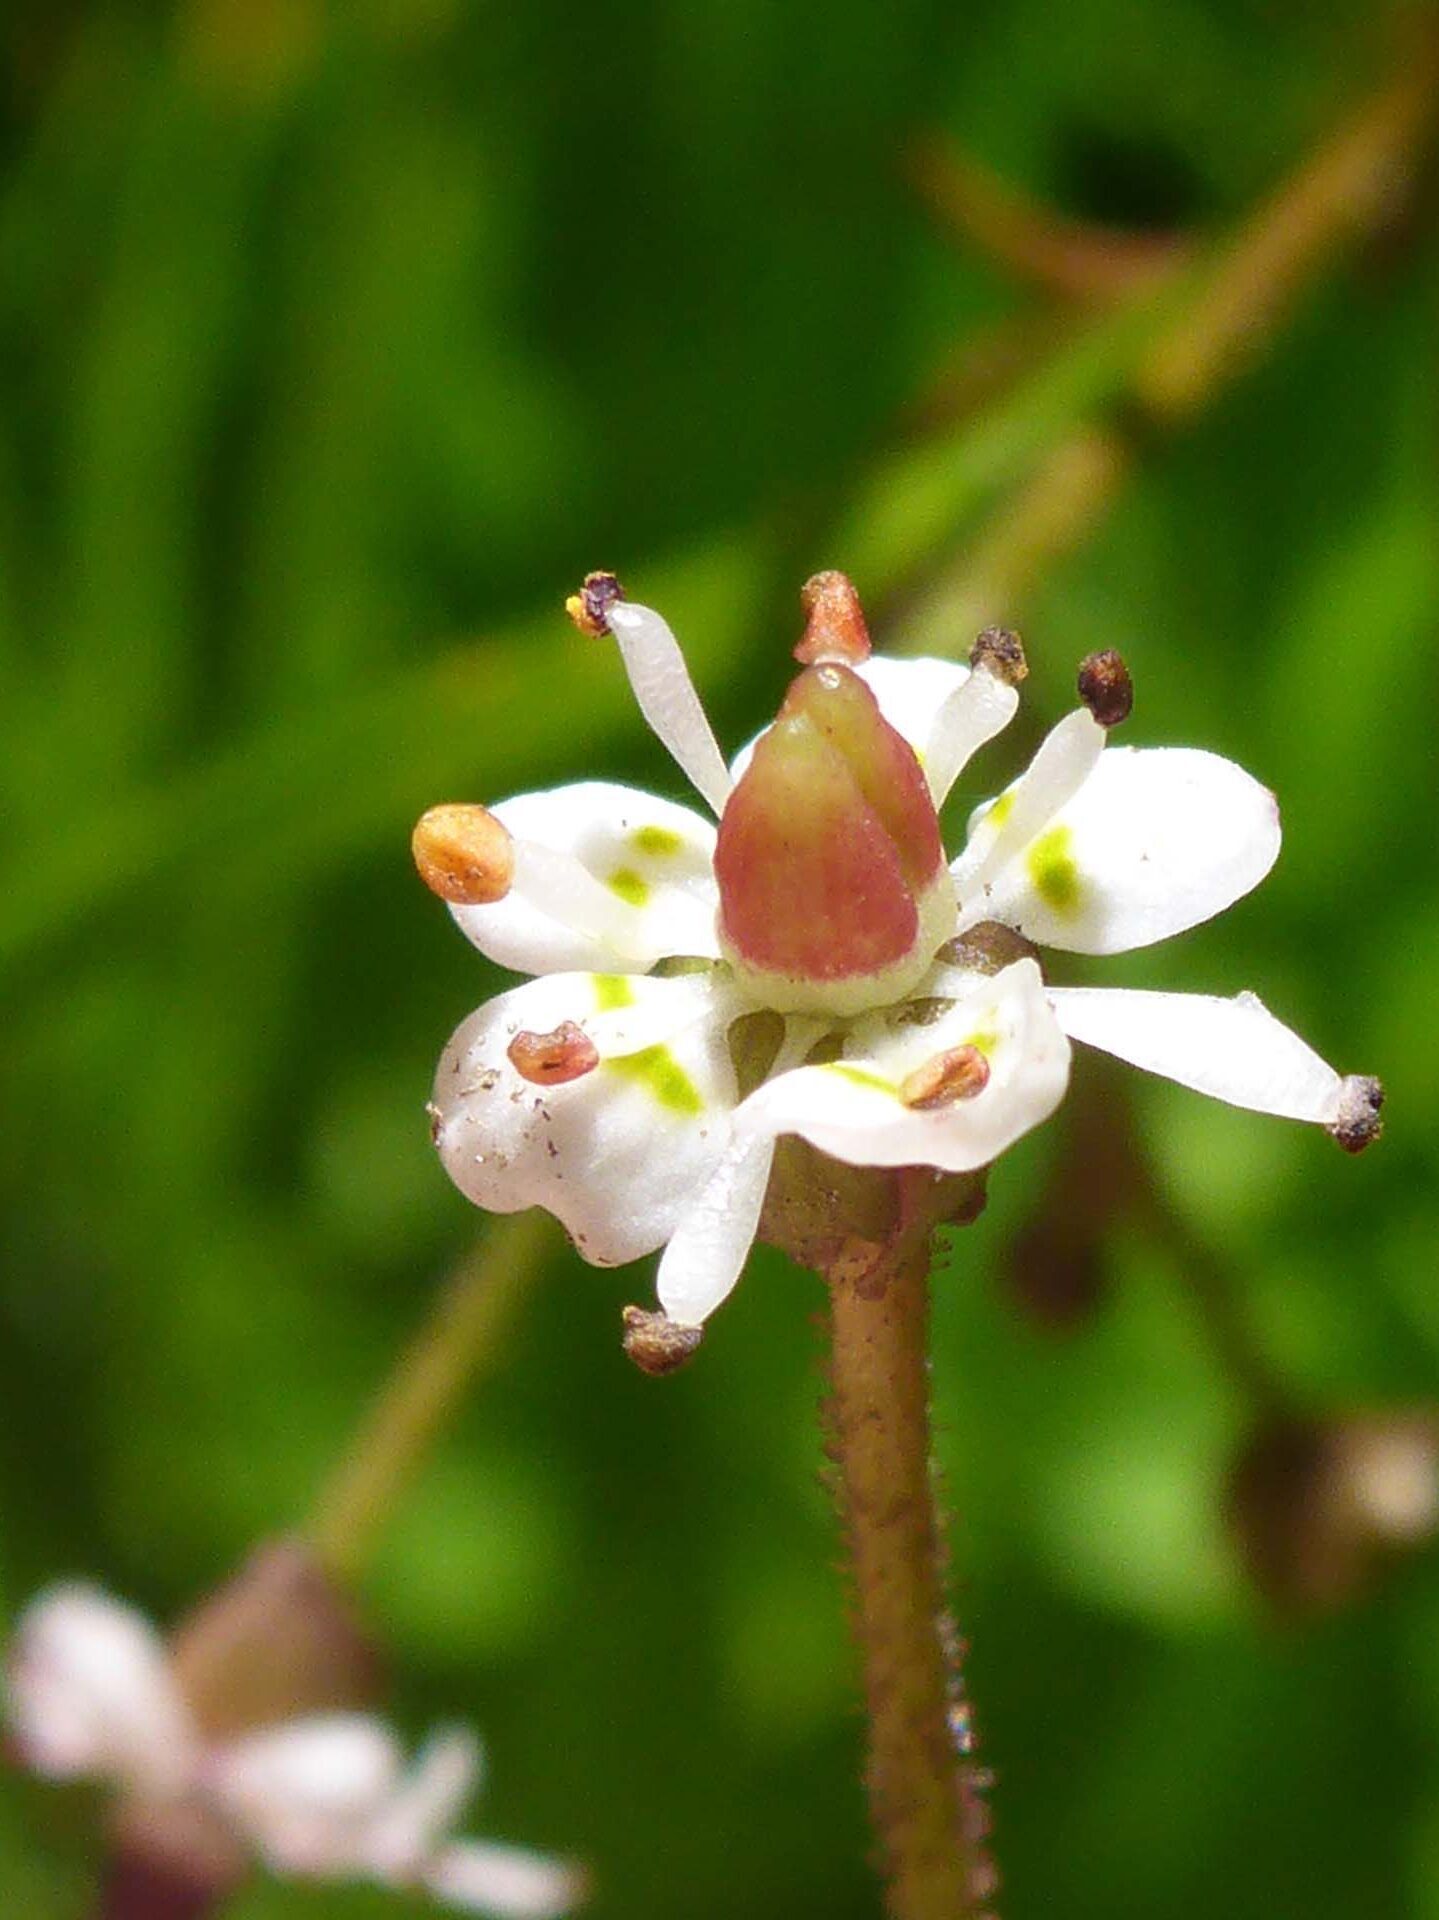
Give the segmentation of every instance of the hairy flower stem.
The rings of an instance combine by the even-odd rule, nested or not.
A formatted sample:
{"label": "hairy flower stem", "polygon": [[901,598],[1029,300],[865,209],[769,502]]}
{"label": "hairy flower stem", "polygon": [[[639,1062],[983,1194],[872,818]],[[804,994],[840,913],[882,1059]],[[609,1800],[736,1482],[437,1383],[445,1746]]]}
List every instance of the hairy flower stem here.
{"label": "hairy flower stem", "polygon": [[549,1227],[547,1217],[535,1210],[495,1222],[478,1252],[466,1261],[439,1294],[429,1316],[396,1364],[344,1459],[317,1504],[304,1533],[326,1571],[342,1581],[355,1578],[381,1529],[465,1393],[496,1352],[522,1294],[537,1269]]}
{"label": "hairy flower stem", "polygon": [[993,1881],[981,1846],[986,1813],[952,1727],[958,1677],[950,1670],[956,1635],[946,1612],[941,1539],[933,1502],[928,1394],[928,1247],[923,1235],[897,1241],[893,1255],[855,1275],[842,1259],[831,1267],[832,1390],[826,1413],[852,1572],[854,1623],[862,1654],[868,1721],[867,1785],[872,1819],[883,1850],[887,1910],[894,1920],[951,1920],[977,1913]]}

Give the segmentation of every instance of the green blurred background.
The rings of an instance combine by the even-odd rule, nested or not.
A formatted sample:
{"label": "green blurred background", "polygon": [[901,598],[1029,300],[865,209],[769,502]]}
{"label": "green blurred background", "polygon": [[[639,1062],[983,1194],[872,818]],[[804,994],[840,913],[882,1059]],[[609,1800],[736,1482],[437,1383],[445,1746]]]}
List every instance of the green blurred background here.
{"label": "green blurred background", "polygon": [[[680,793],[607,652],[572,634],[560,604],[586,567],[611,566],[682,633],[723,738],[737,742],[774,710],[809,571],[848,568],[883,638],[961,649],[984,619],[1024,626],[1031,733],[1063,711],[1083,651],[1120,646],[1139,688],[1129,739],[1217,748],[1276,787],[1288,830],[1276,875],[1215,928],[1079,977],[1261,994],[1331,1059],[1387,1078],[1389,1138],[1352,1164],[1320,1135],[1077,1062],[1075,1101],[997,1170],[989,1213],[946,1253],[936,1278],[935,1393],[1008,1916],[1439,1917],[1439,1570],[1419,1554],[1335,1606],[1281,1619],[1261,1601],[1222,1518],[1226,1478],[1267,1394],[1319,1415],[1439,1402],[1436,752],[1435,224],[1419,102],[1383,90],[1421,65],[1405,22],[1321,0],[838,4],[247,0],[11,0],[0,103],[0,995],[0,1619],[51,1578],[83,1573],[171,1620],[311,1502],[398,1347],[482,1227],[432,1162],[421,1109],[443,1037],[498,981],[413,879],[406,835],[423,806],[602,773]],[[620,1357],[617,1311],[651,1284],[556,1257],[361,1582],[407,1731],[459,1714],[484,1729],[493,1777],[471,1827],[591,1859],[597,1920],[872,1915],[856,1699],[817,1439],[819,1283],[762,1255],[687,1373],[656,1384]],[[95,1851],[92,1802],[9,1776],[0,1781],[0,1890],[6,1915],[77,1916]],[[397,1895],[255,1884],[238,1918],[418,1912]],[[1276,203],[1300,168],[1333,163],[1357,112],[1379,156],[1350,216],[1343,172]],[[1242,365],[1194,335],[1232,281]],[[961,806],[1011,777],[1022,740],[992,748]],[[1272,228],[1299,259],[1234,245]]]}

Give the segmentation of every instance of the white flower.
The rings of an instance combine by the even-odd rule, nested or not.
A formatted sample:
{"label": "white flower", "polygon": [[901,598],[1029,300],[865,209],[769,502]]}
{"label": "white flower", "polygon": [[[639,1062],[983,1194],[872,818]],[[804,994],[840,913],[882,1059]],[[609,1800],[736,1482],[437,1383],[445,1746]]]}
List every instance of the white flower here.
{"label": "white flower", "polygon": [[[468,938],[496,962],[540,977],[480,1007],[443,1050],[431,1107],[436,1145],[451,1178],[477,1205],[503,1213],[539,1204],[559,1218],[590,1262],[617,1265],[662,1247],[657,1294],[673,1328],[696,1329],[736,1284],[757,1228],[777,1137],[791,1133],[852,1164],[975,1171],[1054,1110],[1067,1086],[1069,1034],[1231,1100],[1340,1127],[1353,1090],[1254,1002],[1046,988],[1026,941],[1102,953],[1143,945],[1208,918],[1256,885],[1280,843],[1273,796],[1227,760],[1180,749],[1102,751],[1118,694],[1108,683],[1054,729],[1024,777],[975,818],[965,850],[946,868],[936,813],[969,757],[1013,717],[1024,663],[1012,635],[983,635],[970,664],[872,657],[853,587],[833,573],[808,583],[801,672],[774,724],[727,769],[665,621],[623,598],[612,576],[592,575],[570,609],[585,630],[616,637],[644,716],[719,820],[624,786],[590,781],[478,808],[435,808],[416,828],[416,862]],[[735,1023],[762,1010],[771,1014],[771,1050],[758,1085],[741,1085]],[[1005,965],[973,930],[985,921],[1019,931]]]}
{"label": "white flower", "polygon": [[394,1734],[379,1719],[358,1713],[306,1716],[224,1740],[205,1741],[174,1678],[162,1640],[145,1618],[95,1588],[66,1584],[40,1595],[20,1617],[7,1659],[8,1714],[16,1746],[25,1763],[48,1778],[95,1777],[144,1802],[186,1801],[206,1807],[277,1874],[322,1878],[359,1878],[394,1887],[420,1887],[457,1909],[514,1920],[557,1920],[581,1898],[584,1884],[574,1869],[518,1849],[451,1838],[451,1832],[478,1779],[479,1750],[471,1734],[455,1729],[436,1735],[407,1772]]}

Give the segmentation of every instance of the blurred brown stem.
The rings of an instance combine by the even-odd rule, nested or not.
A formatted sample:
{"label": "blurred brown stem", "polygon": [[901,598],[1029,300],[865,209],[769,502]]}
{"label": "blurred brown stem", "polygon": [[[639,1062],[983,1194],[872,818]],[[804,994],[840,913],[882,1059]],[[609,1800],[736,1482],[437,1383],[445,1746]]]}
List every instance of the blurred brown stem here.
{"label": "blurred brown stem", "polygon": [[908,170],[917,187],[943,220],[1017,276],[1060,298],[1087,303],[1111,302],[1153,286],[1187,256],[1190,244],[1180,235],[1137,232],[1073,218],[1026,194],[945,135],[929,134],[916,141],[908,156]]}
{"label": "blurred brown stem", "polygon": [[955,1699],[950,1659],[955,1640],[943,1592],[941,1539],[933,1502],[928,1394],[928,1235],[901,1238],[878,1260],[855,1265],[841,1258],[830,1267],[832,1389],[826,1412],[852,1572],[855,1626],[863,1660],[869,1746],[866,1781],[873,1823],[883,1849],[887,1911],[893,1920],[952,1920],[977,1912],[993,1881],[981,1844],[987,1817],[969,1766],[957,1750],[950,1722]]}
{"label": "blurred brown stem", "polygon": [[1156,340],[1142,359],[1134,381],[1138,400],[1159,421],[1175,421],[1197,412],[1236,369],[1236,363],[1263,343],[1305,281],[1322,268],[1335,249],[1375,225],[1389,212],[1406,183],[1406,162],[1433,115],[1439,71],[1439,39],[1428,29],[1392,79],[1367,99],[1299,165],[1218,254],[1180,318]]}
{"label": "blurred brown stem", "polygon": [[[1397,73],[1359,105],[1196,270],[1180,250],[1152,254],[1143,273],[1088,239],[1076,257],[1110,275],[1090,291],[1147,300],[1160,279],[1191,280],[1177,315],[1140,355],[1129,386],[1141,426],[1168,431],[1200,413],[1238,372],[1265,347],[1308,280],[1319,274],[1343,245],[1381,223],[1401,194],[1439,99],[1439,37],[1429,28],[1418,33]],[[1079,543],[1104,517],[1135,464],[1135,435],[1118,422],[1089,422],[1058,443],[903,622],[900,645],[926,651],[945,644],[940,636],[1019,616],[1019,602],[1052,561]],[[942,160],[950,175],[949,210],[973,236],[1030,279],[1050,253],[1016,249],[1016,238],[1045,233],[1079,244],[1059,217],[1012,199],[973,163],[945,148]],[[937,149],[929,147],[925,184],[933,199]],[[1009,206],[1009,217],[996,227],[996,207]]]}
{"label": "blurred brown stem", "polygon": [[332,1577],[350,1579],[359,1571],[379,1529],[415,1475],[428,1449],[455,1411],[463,1395],[496,1354],[521,1297],[536,1272],[548,1232],[547,1216],[535,1210],[494,1223],[481,1247],[459,1269],[441,1291],[430,1316],[400,1358],[346,1456],[318,1502],[305,1531],[319,1561]]}

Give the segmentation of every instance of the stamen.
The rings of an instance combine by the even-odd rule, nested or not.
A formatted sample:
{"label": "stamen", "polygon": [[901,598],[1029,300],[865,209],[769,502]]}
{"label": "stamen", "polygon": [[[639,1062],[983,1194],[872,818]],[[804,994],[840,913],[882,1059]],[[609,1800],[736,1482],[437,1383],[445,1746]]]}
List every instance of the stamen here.
{"label": "stamen", "polygon": [[836,570],[826,570],[812,576],[801,589],[801,601],[808,620],[805,631],[793,651],[795,659],[806,666],[832,661],[856,667],[871,657],[872,648],[863,611],[856,589],[846,575]]}
{"label": "stamen", "polygon": [[1133,687],[1129,671],[1121,655],[1115,650],[1109,649],[1089,654],[1080,664],[1077,677],[1077,688],[1080,699],[1100,725],[1108,729],[1120,724],[1129,717],[1133,703]]}
{"label": "stamen", "polygon": [[642,1371],[657,1378],[672,1373],[687,1362],[698,1349],[703,1339],[703,1327],[696,1325],[686,1325],[673,1321],[662,1311],[647,1311],[635,1305],[623,1308],[623,1349],[628,1358]]}
{"label": "stamen", "polygon": [[1007,807],[996,829],[987,816],[977,824],[968,846],[953,868],[963,916],[964,905],[1006,862],[1028,845],[1081,787],[1099,758],[1107,735],[1087,710],[1080,708],[1067,715],[1050,731],[1021,780],[1009,790]]}
{"label": "stamen", "polygon": [[492,904],[507,896],[514,876],[514,849],[511,835],[497,818],[480,805],[446,804],[430,808],[416,825],[412,837],[412,853],[421,878],[430,890],[450,903],[460,905]]}
{"label": "stamen", "polygon": [[599,881],[576,856],[528,839],[514,841],[513,893],[561,924],[606,945],[619,954],[640,955],[647,947],[642,913]]}
{"label": "stamen", "polygon": [[604,571],[593,571],[586,575],[579,592],[568,597],[565,603],[567,613],[578,629],[589,637],[602,638],[610,632],[608,617],[613,604],[624,598],[624,591],[615,574]]}
{"label": "stamen", "polygon": [[936,1055],[909,1074],[900,1085],[899,1098],[905,1106],[918,1111],[940,1110],[975,1097],[985,1089],[990,1077],[990,1065],[984,1053],[974,1044],[966,1044]]}
{"label": "stamen", "polygon": [[1351,1154],[1361,1152],[1379,1138],[1383,1129],[1381,1110],[1384,1099],[1384,1089],[1381,1081],[1371,1076],[1349,1075],[1341,1083],[1336,1117],[1326,1128],[1340,1147]]}
{"label": "stamen", "polygon": [[936,809],[943,804],[957,777],[974,753],[1008,724],[1017,710],[1020,699],[1014,681],[994,671],[990,656],[976,648],[976,663],[968,678],[945,699],[935,719],[924,757],[924,771]]}
{"label": "stamen", "polygon": [[507,1056],[521,1077],[532,1084],[542,1086],[562,1085],[583,1077],[598,1067],[600,1055],[592,1039],[574,1021],[564,1021],[554,1031],[541,1035],[526,1030],[516,1034],[507,1049]]}
{"label": "stamen", "polygon": [[1021,638],[1017,632],[995,626],[986,628],[977,636],[970,653],[970,666],[975,669],[984,666],[998,678],[1015,687],[1027,677],[1028,669]]}
{"label": "stamen", "polygon": [[617,640],[636,700],[649,725],[718,817],[732,789],[730,775],[687,670],[679,645],[666,622],[651,609],[626,601],[613,574],[588,575],[581,592],[567,601],[567,609],[583,632],[608,632]]}

